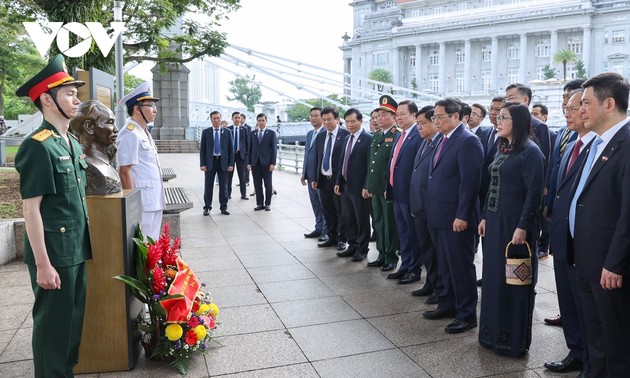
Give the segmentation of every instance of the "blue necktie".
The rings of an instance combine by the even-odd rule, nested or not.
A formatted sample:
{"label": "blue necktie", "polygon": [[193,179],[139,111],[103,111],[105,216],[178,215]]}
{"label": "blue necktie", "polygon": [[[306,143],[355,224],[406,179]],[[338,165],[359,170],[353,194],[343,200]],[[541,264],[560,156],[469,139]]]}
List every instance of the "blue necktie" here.
{"label": "blue necktie", "polygon": [[238,138],[238,128],[239,127],[235,126],[234,131],[234,148],[235,152],[238,152],[239,143]]}
{"label": "blue necktie", "polygon": [[264,132],[261,130],[259,130],[258,140],[260,144],[263,138]]}
{"label": "blue necktie", "polygon": [[329,138],[328,139],[324,155],[323,167],[324,171],[328,171],[330,168],[330,162],[332,143],[332,138],[333,134],[332,133],[328,133]]}
{"label": "blue necktie", "polygon": [[220,147],[220,143],[219,130],[217,129],[215,129],[214,140],[214,155],[216,156],[220,155],[221,150]]}
{"label": "blue necktie", "polygon": [[593,165],[593,161],[597,152],[597,148],[603,141],[598,135],[594,141],[592,145],[583,168],[577,188],[571,202],[569,216],[569,225],[571,236],[574,237],[575,223],[576,210],[577,202],[582,192],[591,170]]}

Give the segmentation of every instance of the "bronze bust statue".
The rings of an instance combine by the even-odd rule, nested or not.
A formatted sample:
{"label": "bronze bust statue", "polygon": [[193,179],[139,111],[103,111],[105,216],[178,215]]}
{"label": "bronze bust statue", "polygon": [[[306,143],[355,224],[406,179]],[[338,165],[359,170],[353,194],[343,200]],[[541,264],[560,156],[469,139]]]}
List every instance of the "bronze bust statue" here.
{"label": "bronze bust statue", "polygon": [[99,101],[94,100],[81,103],[76,117],[70,123],[70,128],[78,134],[88,165],[86,195],[104,195],[117,193],[122,191],[120,178],[113,164],[117,149],[115,143],[118,131],[115,125],[115,119],[112,111]]}

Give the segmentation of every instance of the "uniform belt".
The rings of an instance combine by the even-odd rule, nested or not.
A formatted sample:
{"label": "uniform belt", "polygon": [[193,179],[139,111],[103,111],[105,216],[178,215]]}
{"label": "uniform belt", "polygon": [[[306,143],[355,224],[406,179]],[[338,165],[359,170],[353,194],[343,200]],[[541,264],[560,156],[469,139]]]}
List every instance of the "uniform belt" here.
{"label": "uniform belt", "polygon": [[323,176],[328,179],[332,179],[334,177],[331,175],[328,176],[327,174],[326,176]]}
{"label": "uniform belt", "polygon": [[220,154],[219,156],[213,156],[215,160],[216,159],[220,159],[221,158]]}

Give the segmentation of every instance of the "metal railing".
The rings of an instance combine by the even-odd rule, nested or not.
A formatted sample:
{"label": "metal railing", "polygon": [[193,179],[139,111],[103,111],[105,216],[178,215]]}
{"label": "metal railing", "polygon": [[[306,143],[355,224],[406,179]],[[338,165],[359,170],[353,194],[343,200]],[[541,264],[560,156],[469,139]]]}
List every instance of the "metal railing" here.
{"label": "metal railing", "polygon": [[279,144],[278,142],[277,161],[277,166],[279,170],[301,174],[304,158],[305,147],[300,145],[296,142],[295,144],[283,144],[281,139]]}

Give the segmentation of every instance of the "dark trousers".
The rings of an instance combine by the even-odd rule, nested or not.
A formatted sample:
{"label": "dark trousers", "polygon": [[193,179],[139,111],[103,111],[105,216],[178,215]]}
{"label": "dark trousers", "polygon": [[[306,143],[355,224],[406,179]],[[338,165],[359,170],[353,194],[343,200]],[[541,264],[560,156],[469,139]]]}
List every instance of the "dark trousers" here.
{"label": "dark trousers", "polygon": [[420,274],[421,268],[419,244],[417,239],[417,235],[415,231],[415,222],[411,214],[408,203],[393,201],[393,212],[399,237],[400,247],[401,264],[399,270],[412,272],[416,274]]}
{"label": "dark trousers", "polygon": [[222,170],[220,158],[214,158],[213,161],[212,167],[207,167],[208,169],[205,173],[204,203],[204,209],[210,210],[212,209],[213,193],[215,175],[218,176],[219,188],[219,194],[220,210],[227,210],[228,195],[227,182],[227,172]]}
{"label": "dark trousers", "polygon": [[36,284],[37,270],[35,266],[28,265],[31,283],[35,298],[32,314],[33,318],[32,345],[33,350],[34,374],[35,378],[46,377],[73,377],[72,369],[78,362],[83,323],[86,291],[86,273],[85,262],[73,266],[56,268],[61,281],[61,288],[57,290],[44,290]]}
{"label": "dark trousers", "polygon": [[453,308],[457,310],[456,318],[465,321],[476,320],[477,293],[473,246],[474,240],[474,231],[470,228],[461,232],[455,232],[451,229],[430,227],[429,231],[435,244],[438,267],[438,275],[444,288],[438,295],[438,308],[444,309]]}
{"label": "dark trousers", "polygon": [[349,248],[354,249],[359,253],[367,255],[371,229],[370,224],[369,204],[370,200],[362,197],[361,193],[351,193],[343,191],[341,195],[341,200],[343,215],[343,219]]}
{"label": "dark trousers", "polygon": [[584,332],[585,328],[582,310],[577,290],[575,267],[569,264],[565,261],[559,260],[554,255],[554,269],[560,313],[562,317],[562,326],[566,344],[570,351],[569,353],[572,357],[581,359],[586,365],[588,362],[588,356],[585,341]]}
{"label": "dark trousers", "polygon": [[425,284],[437,293],[443,291],[443,286],[438,276],[438,269],[437,258],[433,240],[432,239],[428,227],[426,223],[426,219],[424,215],[419,215],[414,218],[415,224],[415,229],[417,236],[420,253],[420,262],[425,267],[427,274]]}
{"label": "dark trousers", "polygon": [[374,228],[376,232],[376,243],[379,254],[378,258],[388,264],[390,263],[397,264],[398,260],[397,252],[399,248],[399,241],[398,232],[396,228],[396,223],[393,212],[393,206],[391,202],[386,201],[384,195],[374,193],[372,197],[372,220]]}
{"label": "dark trousers", "polygon": [[[273,193],[272,178],[272,171],[269,170],[269,166],[264,166],[259,162],[252,166],[252,174],[254,182],[254,186],[256,194],[256,201],[258,206],[270,206],[271,202],[271,198]],[[263,184],[265,190],[263,195]]]}
{"label": "dark trousers", "polygon": [[313,189],[310,181],[307,181],[308,192],[311,205],[315,218],[315,230],[321,233],[321,235],[328,235],[328,231],[326,222],[324,218],[319,191],[319,189]]}
{"label": "dark trousers", "polygon": [[590,377],[596,378],[603,377],[615,378],[622,377],[627,377],[630,371],[630,359],[628,355],[630,348],[630,294],[630,286],[627,281],[628,276],[624,277],[622,289],[606,290],[602,288],[599,281],[589,281],[576,274],[576,282],[583,313],[587,346],[591,371]]}
{"label": "dark trousers", "polygon": [[239,179],[239,186],[241,197],[246,196],[246,175],[248,175],[247,166],[247,160],[241,158],[240,154],[237,153],[235,156],[235,166],[233,170],[228,173],[228,196],[231,197],[232,191],[232,182],[235,171]]}
{"label": "dark trousers", "polygon": [[335,183],[333,179],[323,178],[319,183],[319,190],[324,217],[328,228],[328,236],[333,241],[342,242],[346,242],[346,236],[345,229],[343,225],[343,213],[340,196],[337,196],[334,192],[334,187]]}

